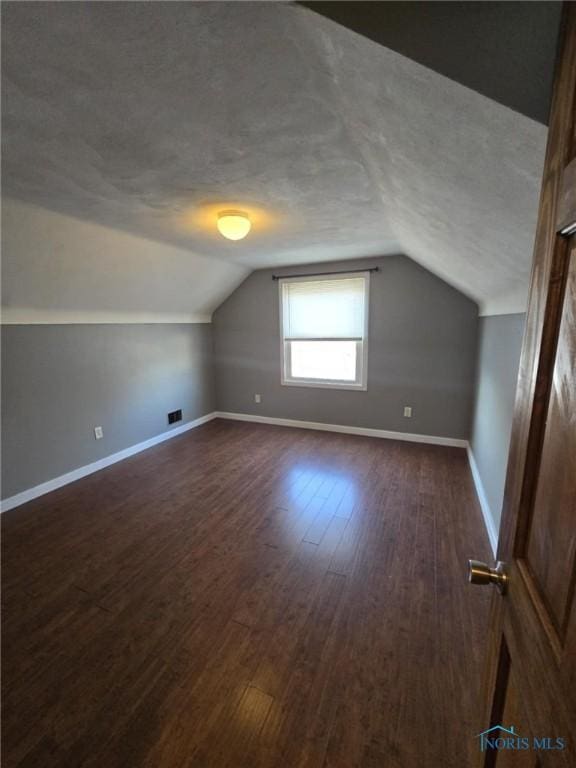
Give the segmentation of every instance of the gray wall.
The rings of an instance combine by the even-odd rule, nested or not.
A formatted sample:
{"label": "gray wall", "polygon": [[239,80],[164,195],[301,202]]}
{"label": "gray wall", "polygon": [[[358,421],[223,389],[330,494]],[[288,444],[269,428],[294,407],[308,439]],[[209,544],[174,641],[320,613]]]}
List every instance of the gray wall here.
{"label": "gray wall", "polygon": [[520,314],[480,317],[476,394],[472,433],[470,445],[477,466],[496,531],[499,529],[506,473],[516,387],[525,315]]}
{"label": "gray wall", "polygon": [[[8,325],[2,327],[2,498],[7,497],[169,430],[167,412],[182,408],[184,423],[214,410],[211,325],[205,324],[103,324],[63,325]],[[99,424],[104,428],[104,439],[96,441],[92,429]]]}
{"label": "gray wall", "polygon": [[[281,386],[280,379],[279,301],[278,283],[271,280],[272,270],[253,272],[213,315],[217,404],[218,410],[468,439],[473,401],[478,316],[476,304],[405,256],[389,256],[380,259],[317,265],[288,270],[275,270],[277,274],[295,272],[322,272],[349,268],[360,269],[362,265],[380,266],[381,271],[371,276],[368,385],[367,392]],[[403,405],[412,405],[413,419],[403,418]],[[254,403],[254,393],[262,394],[262,404]]]}

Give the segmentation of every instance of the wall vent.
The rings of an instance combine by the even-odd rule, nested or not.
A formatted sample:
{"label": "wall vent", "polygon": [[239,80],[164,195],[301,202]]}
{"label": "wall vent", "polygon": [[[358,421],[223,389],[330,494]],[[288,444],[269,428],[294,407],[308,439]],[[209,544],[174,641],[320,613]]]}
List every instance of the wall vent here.
{"label": "wall vent", "polygon": [[180,409],[175,411],[168,413],[168,424],[172,424],[182,420],[182,410]]}

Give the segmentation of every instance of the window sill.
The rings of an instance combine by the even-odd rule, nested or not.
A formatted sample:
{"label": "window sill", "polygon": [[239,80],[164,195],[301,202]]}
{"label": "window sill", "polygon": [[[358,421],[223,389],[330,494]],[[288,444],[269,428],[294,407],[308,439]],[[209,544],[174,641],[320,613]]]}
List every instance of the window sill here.
{"label": "window sill", "polygon": [[367,391],[367,385],[363,384],[332,382],[327,381],[323,382],[308,380],[282,380],[280,385],[285,386],[307,388],[316,388],[340,390]]}

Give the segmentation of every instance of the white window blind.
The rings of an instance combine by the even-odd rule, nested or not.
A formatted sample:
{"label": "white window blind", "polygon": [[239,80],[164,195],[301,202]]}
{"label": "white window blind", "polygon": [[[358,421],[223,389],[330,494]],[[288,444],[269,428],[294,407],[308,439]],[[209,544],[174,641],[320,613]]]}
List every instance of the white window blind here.
{"label": "white window blind", "polygon": [[362,339],[364,334],[365,320],[366,277],[355,277],[349,278],[286,282],[282,284],[283,298],[283,327],[285,340],[310,339]]}
{"label": "white window blind", "polygon": [[302,277],[286,278],[280,281],[282,365],[282,384],[294,386],[317,386],[353,389],[367,389],[367,336],[369,273],[356,273],[345,277],[333,275],[318,277]]}

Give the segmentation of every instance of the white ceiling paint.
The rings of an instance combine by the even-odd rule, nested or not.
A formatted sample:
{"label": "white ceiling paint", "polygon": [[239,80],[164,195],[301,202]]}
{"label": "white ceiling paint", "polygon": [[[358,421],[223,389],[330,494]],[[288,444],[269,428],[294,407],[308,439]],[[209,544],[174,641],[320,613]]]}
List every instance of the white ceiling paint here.
{"label": "white ceiling paint", "polygon": [[357,136],[366,164],[378,188],[395,238],[401,243],[404,252],[478,302],[482,314],[498,314],[525,311],[547,130],[544,126],[387,49],[364,45],[363,39],[332,23],[322,24],[321,37],[337,93],[341,99],[341,113],[352,135]]}
{"label": "white ceiling paint", "polygon": [[3,293],[2,320],[4,324],[124,323],[210,323],[212,312],[249,273],[249,268],[196,254],[184,249],[157,242],[4,198],[2,207]]}
{"label": "white ceiling paint", "polygon": [[[546,133],[545,127],[299,6],[257,3],[14,3],[4,7],[4,193],[67,215],[65,230],[77,230],[79,218],[93,223],[112,251],[103,259],[103,248],[75,260],[76,245],[62,263],[62,272],[76,287],[64,295],[41,290],[44,280],[25,277],[24,270],[45,268],[39,255],[7,270],[7,293],[25,309],[56,313],[80,309],[91,283],[101,287],[83,308],[106,318],[124,312],[136,318],[143,307],[154,307],[154,315],[204,317],[253,268],[403,252],[476,300],[487,315],[524,310]],[[245,241],[230,243],[196,220],[195,211],[219,203],[263,211],[262,222]],[[110,229],[132,233],[132,262],[114,285],[100,272],[118,269]],[[161,274],[149,247],[139,245],[153,241],[176,249],[170,278]],[[21,255],[28,244],[8,230]],[[11,284],[23,279],[29,294]],[[5,243],[5,261],[13,258]],[[142,246],[147,257],[134,256]]]}

